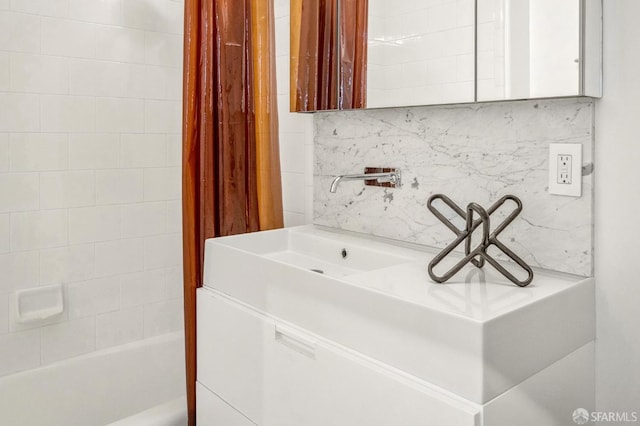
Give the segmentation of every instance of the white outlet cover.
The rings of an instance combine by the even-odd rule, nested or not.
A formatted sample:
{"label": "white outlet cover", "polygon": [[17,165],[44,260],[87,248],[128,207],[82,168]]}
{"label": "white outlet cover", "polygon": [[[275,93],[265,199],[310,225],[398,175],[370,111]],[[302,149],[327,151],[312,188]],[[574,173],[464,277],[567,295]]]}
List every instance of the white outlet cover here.
{"label": "white outlet cover", "polygon": [[[582,188],[582,144],[549,144],[549,194],[568,196],[580,197]],[[571,171],[570,184],[563,184],[558,181],[558,158],[562,155],[567,155],[571,156]]]}

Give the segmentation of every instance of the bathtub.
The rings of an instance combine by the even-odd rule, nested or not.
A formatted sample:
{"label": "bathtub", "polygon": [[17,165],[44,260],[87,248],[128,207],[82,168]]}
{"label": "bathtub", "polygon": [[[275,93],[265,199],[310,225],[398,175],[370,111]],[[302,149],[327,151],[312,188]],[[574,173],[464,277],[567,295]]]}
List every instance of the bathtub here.
{"label": "bathtub", "polygon": [[164,426],[186,424],[184,356],[184,340],[182,331],[104,350],[0,378],[0,425],[41,426],[103,426],[111,423]]}

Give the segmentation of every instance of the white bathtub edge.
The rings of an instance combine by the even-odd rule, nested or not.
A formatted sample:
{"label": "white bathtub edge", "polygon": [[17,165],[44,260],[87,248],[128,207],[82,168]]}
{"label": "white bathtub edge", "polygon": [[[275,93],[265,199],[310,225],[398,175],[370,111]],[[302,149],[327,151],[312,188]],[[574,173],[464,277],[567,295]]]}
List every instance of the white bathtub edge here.
{"label": "white bathtub edge", "polygon": [[183,332],[174,332],[95,352],[33,369],[12,374],[0,378],[0,424],[19,424],[23,426],[42,426],[67,426],[71,424],[104,425],[185,395],[184,350]]}
{"label": "white bathtub edge", "polygon": [[188,421],[187,416],[186,397],[182,397],[163,403],[139,413],[117,421],[107,426],[138,426],[142,425],[151,426],[186,426]]}

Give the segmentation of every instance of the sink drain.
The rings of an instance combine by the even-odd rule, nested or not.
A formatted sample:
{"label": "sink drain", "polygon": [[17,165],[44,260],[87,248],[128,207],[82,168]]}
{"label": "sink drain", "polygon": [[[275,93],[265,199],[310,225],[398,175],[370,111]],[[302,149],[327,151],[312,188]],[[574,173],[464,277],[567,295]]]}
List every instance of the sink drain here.
{"label": "sink drain", "polygon": [[319,269],[309,269],[312,271],[320,274],[324,274],[324,271]]}

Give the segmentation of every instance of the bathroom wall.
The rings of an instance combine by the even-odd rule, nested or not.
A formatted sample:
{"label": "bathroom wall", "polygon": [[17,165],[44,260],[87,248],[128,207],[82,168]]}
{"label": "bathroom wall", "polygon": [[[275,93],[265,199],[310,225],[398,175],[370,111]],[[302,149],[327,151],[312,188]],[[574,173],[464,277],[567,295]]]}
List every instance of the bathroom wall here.
{"label": "bathroom wall", "polygon": [[[587,276],[592,274],[593,176],[589,171],[582,179],[583,189],[582,198],[548,195],[548,144],[553,143],[577,143],[583,145],[583,165],[592,163],[594,113],[593,100],[576,98],[566,99],[423,107],[320,113],[315,115],[315,144],[314,223],[321,225],[442,248],[455,237],[427,208],[427,200],[431,194],[443,193],[463,207],[473,200],[487,207],[504,195],[513,194],[522,200],[524,207],[521,216],[501,235],[501,239],[532,266]],[[335,175],[362,172],[365,166],[401,168],[403,185],[399,190],[365,186],[361,181],[342,183],[335,194],[328,193],[331,182]],[[502,219],[492,218],[494,225]]]}
{"label": "bathroom wall", "polygon": [[596,102],[596,139],[595,158],[596,162],[595,245],[595,265],[597,316],[596,379],[596,406],[599,411],[637,412],[640,417],[640,318],[638,310],[640,303],[640,286],[636,267],[640,233],[636,225],[640,206],[640,193],[637,188],[640,178],[640,146],[638,142],[638,118],[640,114],[640,80],[637,75],[640,64],[640,51],[636,48],[640,35],[638,20],[640,13],[640,3],[635,0],[604,1],[604,97]]}
{"label": "bathroom wall", "polygon": [[[180,173],[181,149],[180,130],[183,0],[0,0],[0,376],[51,362],[182,328],[182,299]],[[312,221],[312,116],[289,113],[289,0],[275,1],[277,70],[283,193],[286,226],[292,226]],[[16,290],[63,283],[67,308],[62,316],[34,327],[15,323],[14,296]]]}
{"label": "bathroom wall", "polygon": [[290,0],[274,0],[275,14],[277,86],[278,96],[279,133],[282,179],[284,218],[285,226],[294,226],[312,222],[313,214],[313,118],[312,114],[291,113],[289,100],[290,86],[289,78],[290,22]]}
{"label": "bathroom wall", "polygon": [[[177,330],[182,328],[180,181],[180,128],[183,1],[167,0],[0,0],[0,375],[44,365],[89,352]],[[14,295],[16,290],[63,283],[66,307],[63,315],[36,326],[15,323]]]}

